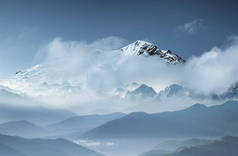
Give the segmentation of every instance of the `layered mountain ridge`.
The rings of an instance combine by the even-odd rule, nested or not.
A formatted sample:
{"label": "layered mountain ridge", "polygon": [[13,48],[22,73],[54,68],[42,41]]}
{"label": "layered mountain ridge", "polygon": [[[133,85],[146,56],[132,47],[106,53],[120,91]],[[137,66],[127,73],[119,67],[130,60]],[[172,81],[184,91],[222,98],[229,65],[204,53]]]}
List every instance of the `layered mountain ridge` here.
{"label": "layered mountain ridge", "polygon": [[238,112],[238,101],[229,101],[221,105],[217,105],[208,107],[204,105],[200,104],[196,104],[186,109],[172,112],[166,112],[149,114],[141,112],[135,112],[127,115],[123,117],[109,122],[91,130],[81,136],[84,138],[92,138],[90,139],[101,138],[107,139],[116,138],[154,138],[177,137],[199,137],[214,136],[233,135],[237,135],[238,126],[235,119],[238,118],[237,112]]}

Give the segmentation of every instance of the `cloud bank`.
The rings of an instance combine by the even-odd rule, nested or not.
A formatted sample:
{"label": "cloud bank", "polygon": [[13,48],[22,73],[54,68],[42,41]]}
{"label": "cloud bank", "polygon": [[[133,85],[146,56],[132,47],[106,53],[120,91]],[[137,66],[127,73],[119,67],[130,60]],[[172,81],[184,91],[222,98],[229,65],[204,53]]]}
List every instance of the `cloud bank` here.
{"label": "cloud bank", "polygon": [[[139,56],[129,56],[129,57],[121,55],[121,51],[117,49],[120,49],[124,44],[126,40],[116,37],[110,37],[90,43],[79,41],[64,41],[63,39],[57,38],[50,42],[47,46],[40,50],[36,57],[40,55],[44,55],[43,64],[47,65],[49,71],[50,77],[54,77],[53,81],[57,81],[61,79],[66,80],[80,80],[81,87],[89,89],[104,91],[109,90],[116,87],[120,87],[122,85],[133,82],[140,82],[150,84],[156,86],[160,89],[164,87],[173,80],[176,75],[174,74],[178,67],[172,68],[168,65],[161,61],[158,57],[153,57],[147,58]],[[162,87],[158,87],[162,85]]]}
{"label": "cloud bank", "polygon": [[187,61],[185,65],[169,65],[162,61],[158,57],[126,56],[122,55],[119,49],[127,43],[126,40],[118,37],[109,37],[89,43],[82,41],[66,41],[60,38],[55,39],[45,46],[40,49],[35,57],[41,61],[41,65],[30,70],[32,75],[28,73],[22,77],[1,82],[1,85],[17,90],[22,90],[26,94],[37,98],[50,105],[69,107],[74,110],[78,110],[82,113],[89,112],[104,112],[123,111],[135,105],[124,103],[117,98],[114,94],[115,89],[124,86],[133,82],[144,83],[155,88],[157,92],[163,89],[167,86],[175,83],[184,85],[189,88],[193,89],[204,94],[217,93],[222,93],[232,84],[238,80],[238,63],[236,59],[238,55],[238,38],[234,36],[224,48],[215,47],[198,57],[193,57]]}
{"label": "cloud bank", "polygon": [[213,48],[209,51],[198,57],[194,57],[190,59],[186,66],[185,70],[186,72],[184,81],[187,82],[190,87],[200,90],[201,92],[210,93],[212,92],[221,93],[223,92],[234,83],[238,81],[238,63],[237,59],[238,55],[238,38],[236,37],[232,37],[234,38],[231,38],[229,43],[223,48],[215,47]]}

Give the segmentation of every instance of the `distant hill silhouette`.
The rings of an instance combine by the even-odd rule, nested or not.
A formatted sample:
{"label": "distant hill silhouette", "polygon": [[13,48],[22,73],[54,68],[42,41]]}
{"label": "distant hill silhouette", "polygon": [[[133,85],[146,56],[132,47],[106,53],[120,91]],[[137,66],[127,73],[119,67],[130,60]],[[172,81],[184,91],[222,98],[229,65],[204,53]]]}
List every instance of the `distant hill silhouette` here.
{"label": "distant hill silhouette", "polygon": [[26,139],[14,136],[0,135],[0,156],[104,156],[101,154],[93,151],[81,146],[69,141],[62,139]]}
{"label": "distant hill silhouette", "polygon": [[[238,137],[227,136],[225,137],[224,137],[220,140],[215,141],[209,144],[202,145],[198,146],[191,147],[182,149],[182,150],[175,152],[171,154],[165,155],[168,156],[237,156],[238,152]],[[154,156],[156,156],[155,154]]]}
{"label": "distant hill silhouette", "polygon": [[23,105],[13,105],[6,103],[1,103],[0,101],[0,122],[2,123],[8,121],[26,120],[35,124],[40,125],[45,125],[50,124],[61,121],[65,119],[77,115],[70,111],[61,109],[54,108],[54,109],[43,107],[37,106],[36,104],[36,107],[27,107]]}
{"label": "distant hill silhouette", "polygon": [[55,135],[60,135],[60,137],[72,138],[76,138],[80,136],[80,134],[98,126],[99,126],[109,121],[120,118],[126,115],[127,114],[121,113],[113,113],[111,114],[93,115],[74,116],[74,117],[69,118],[54,124],[49,125],[46,127],[49,131]]}
{"label": "distant hill silhouette", "polygon": [[207,144],[213,142],[210,140],[202,139],[198,139],[194,138],[193,139],[181,140],[168,140],[161,143],[156,146],[151,150],[147,152],[145,152],[139,155],[140,156],[163,156],[180,149],[195,146]]}
{"label": "distant hill silhouette", "polygon": [[15,121],[7,122],[0,124],[0,134],[13,135],[25,137],[38,137],[46,134],[47,133],[46,130],[31,123],[25,120],[21,120],[19,121]]}
{"label": "distant hill silhouette", "polygon": [[137,112],[129,114],[119,119],[114,120],[109,122],[94,129],[89,131],[81,136],[84,138],[143,138],[166,137],[183,137],[206,136],[221,136],[228,135],[237,134],[238,130],[238,101],[229,101],[221,105],[218,105],[207,107],[201,104],[196,104],[186,109],[178,111],[149,114],[141,112]]}

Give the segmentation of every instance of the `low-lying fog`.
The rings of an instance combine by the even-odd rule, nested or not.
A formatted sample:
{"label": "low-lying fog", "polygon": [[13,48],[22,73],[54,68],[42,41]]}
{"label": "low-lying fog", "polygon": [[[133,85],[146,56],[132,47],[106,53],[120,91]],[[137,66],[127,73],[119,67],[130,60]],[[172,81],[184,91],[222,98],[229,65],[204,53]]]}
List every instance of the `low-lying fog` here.
{"label": "low-lying fog", "polygon": [[217,138],[169,138],[153,139],[147,138],[149,139],[117,139],[97,140],[81,139],[73,141],[76,143],[104,154],[108,156],[146,156],[147,152],[151,151],[156,150],[162,154],[166,154],[171,153],[178,150],[179,148],[188,147],[196,145],[208,143]]}
{"label": "low-lying fog", "polygon": [[117,140],[114,139],[110,140],[77,140],[75,141],[76,143],[94,150],[102,153],[108,156],[137,156],[140,154],[152,149],[150,148],[165,140],[159,140],[153,139],[155,140],[147,139],[142,139],[144,140],[138,139],[127,139],[129,140],[123,139],[119,139]]}

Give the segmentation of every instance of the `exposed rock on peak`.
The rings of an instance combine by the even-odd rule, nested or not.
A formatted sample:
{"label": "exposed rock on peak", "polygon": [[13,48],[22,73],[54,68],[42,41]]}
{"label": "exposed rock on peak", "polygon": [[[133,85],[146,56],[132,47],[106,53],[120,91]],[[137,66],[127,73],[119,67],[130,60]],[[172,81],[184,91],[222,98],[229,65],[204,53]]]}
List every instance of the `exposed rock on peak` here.
{"label": "exposed rock on peak", "polygon": [[185,60],[184,60],[179,56],[173,53],[172,51],[168,50],[161,50],[155,45],[151,43],[145,41],[137,40],[137,41],[133,43],[128,45],[128,46],[122,48],[121,50],[125,56],[130,56],[143,55],[148,57],[149,56],[158,56],[163,60],[168,63],[172,64],[176,64],[178,63],[182,64],[185,63]]}

